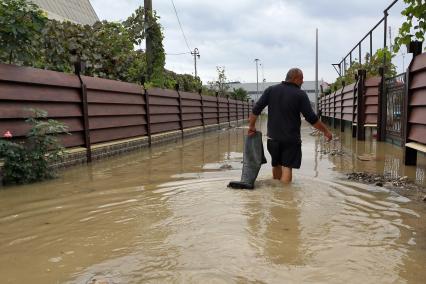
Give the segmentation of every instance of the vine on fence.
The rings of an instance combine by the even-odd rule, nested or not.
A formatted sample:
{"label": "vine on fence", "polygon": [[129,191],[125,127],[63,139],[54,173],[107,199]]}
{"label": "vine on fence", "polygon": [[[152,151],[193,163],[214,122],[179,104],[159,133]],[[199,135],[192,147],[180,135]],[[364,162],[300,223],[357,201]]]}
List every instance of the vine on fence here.
{"label": "vine on fence", "polygon": [[[85,75],[135,83],[139,83],[141,79],[147,72],[147,62],[145,52],[141,49],[135,49],[135,45],[140,47],[148,32],[152,40],[153,48],[152,72],[148,86],[173,88],[176,83],[182,83],[182,89],[186,91],[197,91],[202,85],[200,80],[190,75],[181,75],[165,69],[165,53],[163,45],[164,35],[159,21],[159,17],[154,13],[151,19],[145,19],[143,7],[139,7],[128,19],[122,22],[112,22],[104,21],[98,22],[91,26],[87,25],[80,25],[69,22],[62,22],[47,19],[44,13],[36,5],[24,0],[2,0],[0,4],[0,62],[70,73],[73,72],[73,63],[78,55],[86,64]],[[145,31],[145,24],[149,27]]]}
{"label": "vine on fence", "polygon": [[404,0],[404,2],[409,5],[402,11],[402,15],[406,18],[404,22],[399,30],[399,35],[395,39],[395,43],[394,47],[395,53],[399,51],[402,45],[406,45],[410,43],[410,41],[416,40],[422,42],[425,40],[426,26],[426,2],[418,0]]}

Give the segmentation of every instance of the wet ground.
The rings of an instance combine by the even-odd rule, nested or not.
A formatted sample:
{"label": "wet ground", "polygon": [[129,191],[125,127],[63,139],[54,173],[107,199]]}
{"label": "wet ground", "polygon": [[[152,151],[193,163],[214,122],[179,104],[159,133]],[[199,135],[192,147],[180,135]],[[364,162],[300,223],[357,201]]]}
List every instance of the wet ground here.
{"label": "wet ground", "polygon": [[[278,182],[271,181],[270,165],[263,166],[255,191],[230,190],[226,188],[227,182],[240,178],[244,129],[223,130],[173,144],[159,146],[85,166],[73,168],[63,173],[59,179],[33,185],[6,188],[0,192],[0,283],[280,283],[423,283],[426,278],[426,205],[383,188],[355,183],[347,180],[345,173],[355,171],[368,171],[395,176],[406,176],[422,186],[425,182],[423,160],[418,168],[402,166],[402,155],[397,147],[386,144],[354,142],[346,132],[338,140],[324,145],[320,137],[310,136],[311,129],[303,127],[303,156],[302,169],[295,172],[295,182],[290,186],[284,187]],[[362,161],[358,156],[370,158]]]}

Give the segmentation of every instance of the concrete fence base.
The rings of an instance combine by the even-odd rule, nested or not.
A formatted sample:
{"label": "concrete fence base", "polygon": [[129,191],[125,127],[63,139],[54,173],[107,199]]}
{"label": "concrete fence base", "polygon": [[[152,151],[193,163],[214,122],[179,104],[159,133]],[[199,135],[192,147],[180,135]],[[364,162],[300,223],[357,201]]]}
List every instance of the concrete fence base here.
{"label": "concrete fence base", "polygon": [[[95,161],[115,156],[144,148],[149,147],[149,138],[146,136],[129,139],[119,140],[111,142],[92,145],[92,159]],[[209,125],[204,127],[197,127],[181,130],[152,135],[151,138],[151,145],[156,145],[173,142],[177,142],[185,138],[193,137],[205,133],[219,130],[220,129],[230,127],[235,127],[244,123],[248,120],[241,120],[233,122]],[[53,164],[52,167],[59,168],[69,167],[75,165],[87,163],[86,154],[86,149],[81,147],[67,150],[63,159],[57,163]]]}

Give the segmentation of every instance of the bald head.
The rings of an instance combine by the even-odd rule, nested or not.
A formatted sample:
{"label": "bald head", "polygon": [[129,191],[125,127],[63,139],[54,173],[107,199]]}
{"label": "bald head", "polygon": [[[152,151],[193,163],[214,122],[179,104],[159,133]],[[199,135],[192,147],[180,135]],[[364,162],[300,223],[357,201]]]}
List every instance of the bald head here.
{"label": "bald head", "polygon": [[286,76],[286,77],[285,81],[288,82],[294,83],[300,86],[303,84],[303,73],[301,69],[297,68],[293,68],[289,70]]}

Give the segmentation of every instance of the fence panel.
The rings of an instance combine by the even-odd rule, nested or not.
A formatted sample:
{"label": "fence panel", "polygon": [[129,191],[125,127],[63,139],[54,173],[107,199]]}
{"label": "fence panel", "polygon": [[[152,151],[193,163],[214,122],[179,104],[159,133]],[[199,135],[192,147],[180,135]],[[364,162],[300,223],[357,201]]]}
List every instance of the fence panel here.
{"label": "fence panel", "polygon": [[99,143],[108,141],[135,137],[142,136],[147,134],[147,123],[145,107],[145,100],[142,87],[138,85],[122,82],[97,78],[82,76],[82,80],[87,88],[87,92],[88,108],[91,143]]}
{"label": "fence panel", "polygon": [[343,118],[342,117],[342,93],[344,89],[344,87],[336,92],[336,94],[334,98],[334,118],[339,119]]}
{"label": "fence panel", "polygon": [[201,126],[203,125],[202,116],[202,105],[200,95],[196,93],[184,92],[179,92],[181,97],[182,103],[182,115],[183,123],[182,121],[183,128],[188,128]]}
{"label": "fence panel", "polygon": [[378,104],[379,96],[380,91],[379,90],[381,79],[380,77],[373,77],[366,80],[365,82],[364,105],[365,103],[365,124],[377,127],[378,123],[378,116],[379,108]]}
{"label": "fence panel", "polygon": [[243,107],[243,102],[241,101],[237,101],[238,107],[238,120],[242,120],[244,118]]}
{"label": "fence panel", "polygon": [[220,97],[218,98],[219,102],[219,122],[221,123],[228,122],[228,99],[223,97]]}
{"label": "fence panel", "polygon": [[353,118],[354,104],[353,99],[354,101],[354,91],[355,83],[353,83],[345,87],[342,91],[342,120],[346,121],[353,122]]}
{"label": "fence panel", "polygon": [[410,71],[410,76],[411,80],[409,88],[411,94],[409,98],[408,119],[408,140],[424,144],[426,144],[426,101],[425,97],[426,93],[426,52],[414,58]]}
{"label": "fence panel", "polygon": [[178,130],[181,128],[180,123],[179,95],[177,91],[165,89],[154,88],[147,90],[149,97],[149,102],[151,129],[151,134],[157,134],[163,132]]}
{"label": "fence panel", "polygon": [[4,64],[0,64],[0,130],[2,135],[7,130],[11,131],[16,139],[24,138],[29,128],[24,119],[31,114],[29,108],[42,109],[48,111],[50,117],[65,123],[69,126],[69,132],[73,135],[64,135],[60,136],[62,143],[67,147],[74,147],[84,145],[84,129],[82,121],[81,99],[80,92],[81,85],[78,78],[75,76],[57,72],[25,67],[20,67]]}
{"label": "fence panel", "polygon": [[237,101],[232,99],[229,99],[230,109],[230,115],[231,121],[236,121],[237,119]]}
{"label": "fence panel", "polygon": [[204,104],[203,109],[205,121],[205,125],[210,125],[217,124],[218,120],[217,98],[213,96],[204,96],[203,98]]}
{"label": "fence panel", "polygon": [[221,97],[203,96],[199,94],[154,88],[145,91],[141,85],[90,77],[81,76],[81,82],[79,77],[75,75],[26,67],[20,67],[12,65],[0,64],[0,135],[9,130],[17,140],[24,139],[29,127],[24,120],[31,114],[28,108],[35,108],[47,111],[49,117],[65,123],[69,128],[70,135],[60,135],[64,147],[83,147],[88,146],[88,157],[90,157],[90,143],[99,143],[136,137],[193,127],[203,126],[203,117],[205,125],[209,125],[247,118],[253,106],[253,102],[242,102]]}

